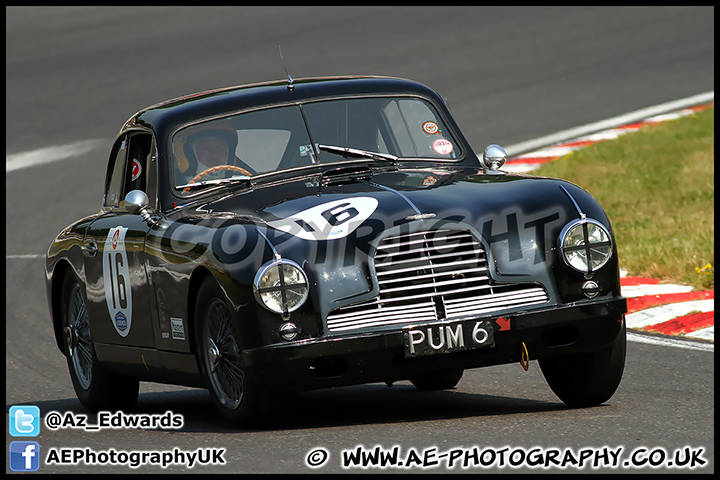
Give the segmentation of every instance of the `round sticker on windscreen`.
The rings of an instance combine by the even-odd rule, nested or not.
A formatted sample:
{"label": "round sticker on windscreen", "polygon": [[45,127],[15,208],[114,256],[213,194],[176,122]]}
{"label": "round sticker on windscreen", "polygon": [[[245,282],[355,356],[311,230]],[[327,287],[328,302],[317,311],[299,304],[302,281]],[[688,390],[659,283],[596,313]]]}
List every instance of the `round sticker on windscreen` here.
{"label": "round sticker on windscreen", "polygon": [[432,134],[430,135],[437,133],[439,129],[438,125],[434,122],[432,121],[428,121],[423,123],[422,128],[427,134]]}
{"label": "round sticker on windscreen", "polygon": [[452,153],[453,149],[453,144],[449,141],[445,139],[438,139],[433,142],[432,147],[438,154],[445,155]]}

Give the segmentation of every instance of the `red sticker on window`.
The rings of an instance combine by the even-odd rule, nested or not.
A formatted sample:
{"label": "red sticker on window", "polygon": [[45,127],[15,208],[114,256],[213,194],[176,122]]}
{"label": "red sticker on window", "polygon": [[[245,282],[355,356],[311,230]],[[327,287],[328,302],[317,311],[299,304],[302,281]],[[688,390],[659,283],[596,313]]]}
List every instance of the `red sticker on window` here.
{"label": "red sticker on window", "polygon": [[132,181],[133,181],[137,180],[140,176],[142,172],[142,167],[140,163],[137,159],[133,159],[132,172]]}
{"label": "red sticker on window", "polygon": [[439,127],[438,126],[435,122],[431,121],[426,121],[428,122],[423,123],[422,127],[424,131],[428,134],[435,134],[439,131]]}

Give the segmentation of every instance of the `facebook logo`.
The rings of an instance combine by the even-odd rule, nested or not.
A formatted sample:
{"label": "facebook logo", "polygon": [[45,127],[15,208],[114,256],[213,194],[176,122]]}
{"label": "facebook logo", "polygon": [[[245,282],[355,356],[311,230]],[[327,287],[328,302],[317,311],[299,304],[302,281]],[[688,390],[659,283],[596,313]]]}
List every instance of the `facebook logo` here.
{"label": "facebook logo", "polygon": [[40,430],[40,409],[36,406],[11,406],[9,413],[9,432],[12,437],[33,437],[38,435]]}
{"label": "facebook logo", "polygon": [[32,441],[15,441],[10,443],[9,450],[9,467],[11,471],[20,472],[25,472],[38,471],[40,464],[40,447],[39,443]]}

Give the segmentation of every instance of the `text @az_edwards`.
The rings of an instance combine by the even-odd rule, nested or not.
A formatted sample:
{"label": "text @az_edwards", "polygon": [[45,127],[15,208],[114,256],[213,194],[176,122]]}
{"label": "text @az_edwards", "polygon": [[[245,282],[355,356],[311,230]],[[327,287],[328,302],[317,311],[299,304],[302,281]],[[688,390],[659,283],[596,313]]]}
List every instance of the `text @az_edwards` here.
{"label": "text @az_edwards", "polygon": [[182,415],[167,411],[163,414],[130,414],[119,411],[114,412],[106,411],[97,412],[97,423],[89,423],[87,415],[71,412],[60,413],[53,410],[45,415],[45,424],[48,429],[55,430],[68,428],[89,431],[96,431],[104,429],[181,429],[185,423]]}

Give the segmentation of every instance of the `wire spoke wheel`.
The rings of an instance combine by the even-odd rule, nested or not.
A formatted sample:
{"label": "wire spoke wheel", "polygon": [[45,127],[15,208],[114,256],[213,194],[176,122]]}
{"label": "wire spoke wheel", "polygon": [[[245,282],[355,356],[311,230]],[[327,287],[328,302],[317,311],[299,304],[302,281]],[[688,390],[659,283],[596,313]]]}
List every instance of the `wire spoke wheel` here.
{"label": "wire spoke wheel", "polygon": [[217,298],[212,300],[206,313],[205,329],[203,341],[205,365],[210,383],[218,399],[223,406],[232,410],[236,409],[242,402],[244,394],[245,377],[242,356],[237,335],[233,326],[229,310],[223,302]]}
{"label": "wire spoke wheel", "polygon": [[123,409],[131,409],[137,401],[139,386],[138,380],[111,372],[105,369],[96,356],[91,334],[90,319],[81,284],[69,270],[65,275],[62,287],[61,326],[64,343],[64,350],[74,390],[82,405],[91,411]]}
{"label": "wire spoke wheel", "polygon": [[244,325],[254,320],[233,309],[223,290],[212,277],[208,277],[200,284],[195,309],[195,330],[198,361],[213,403],[221,415],[234,426],[240,428],[255,428],[267,426],[280,418],[276,413],[280,410],[277,395],[255,377],[244,361],[243,348],[248,348],[243,341]]}
{"label": "wire spoke wheel", "polygon": [[65,336],[71,365],[79,385],[83,390],[87,390],[91,386],[93,361],[92,358],[92,347],[90,339],[90,329],[85,302],[83,298],[78,284],[74,284],[70,292],[67,316],[67,324],[65,327]]}

